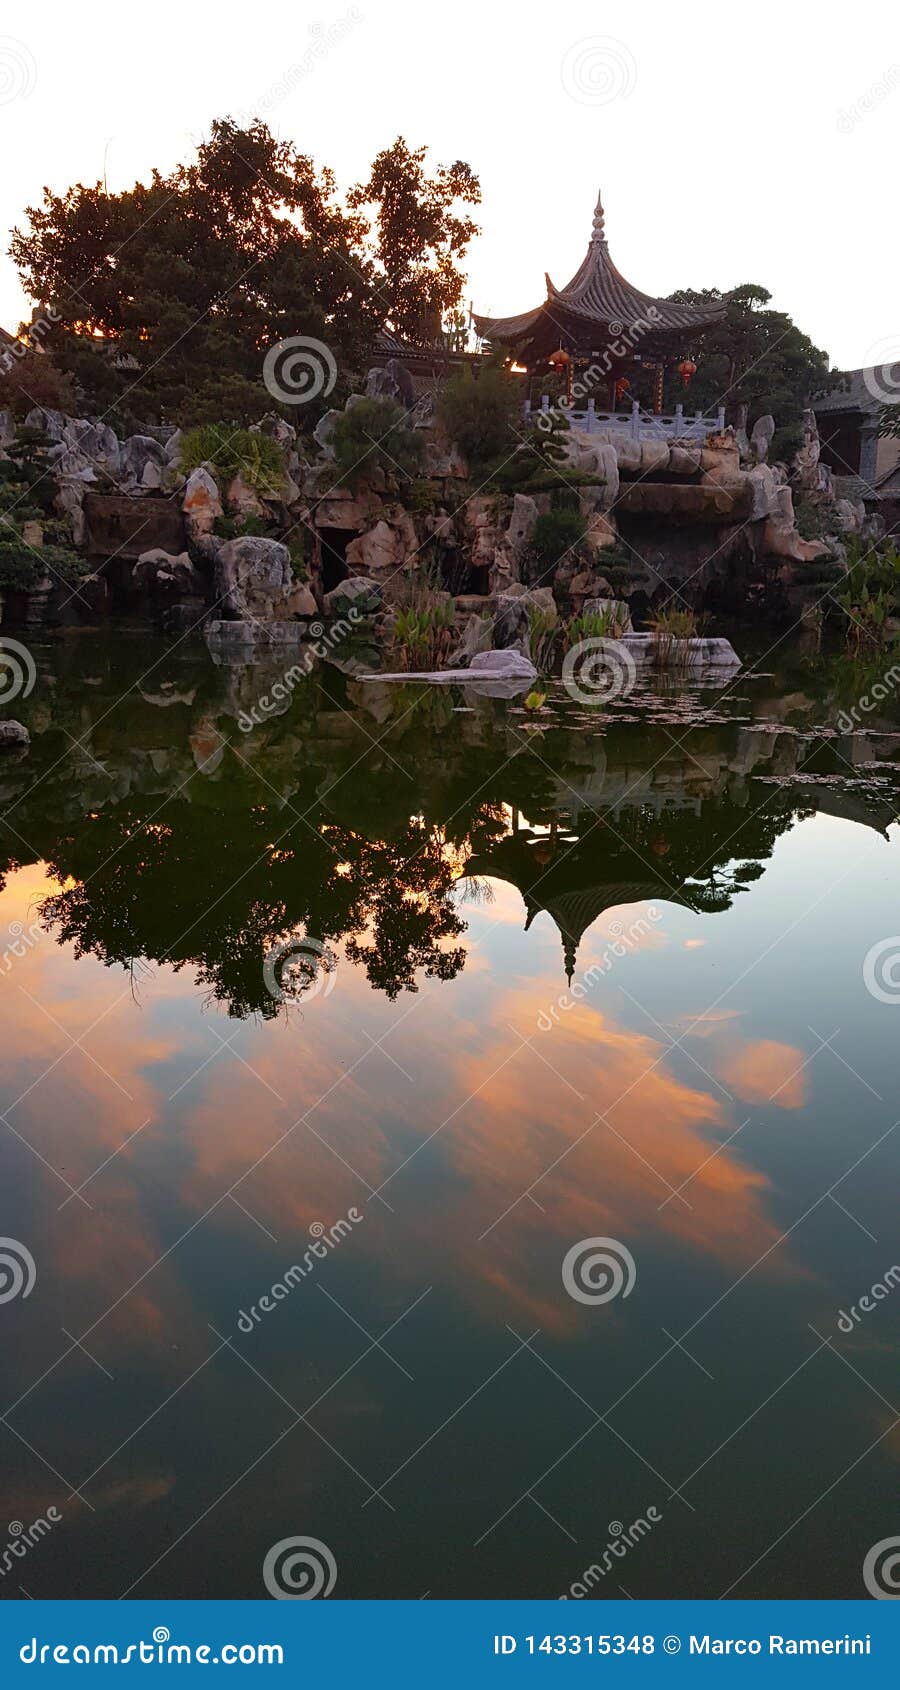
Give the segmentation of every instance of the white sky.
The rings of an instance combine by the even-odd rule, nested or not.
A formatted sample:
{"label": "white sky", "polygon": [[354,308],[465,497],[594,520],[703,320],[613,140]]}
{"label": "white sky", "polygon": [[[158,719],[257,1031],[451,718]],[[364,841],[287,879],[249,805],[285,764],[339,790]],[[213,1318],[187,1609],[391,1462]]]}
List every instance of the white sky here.
{"label": "white sky", "polygon": [[[528,308],[543,298],[545,268],[560,286],[584,256],[597,189],[602,186],[612,256],[632,283],[661,296],[676,287],[759,281],[842,368],[877,361],[878,344],[900,338],[897,139],[900,126],[900,32],[889,4],[759,0],[752,3],[642,0],[640,5],[455,0],[443,9],[407,0],[357,0],[358,22],[304,74],[291,73],[335,22],[353,11],[352,0],[204,6],[160,0],[143,7],[97,0],[88,8],[5,0],[0,23],[0,219],[8,230],[43,190],[103,176],[115,190],[187,156],[217,114],[252,112],[269,99],[268,123],[350,184],[400,131],[412,145],[428,142],[432,163],[465,158],[482,179],[481,236],[470,251],[468,293],[479,310],[500,314]],[[13,330],[27,307],[5,247],[0,263],[0,322]],[[294,84],[279,100],[272,92],[283,78]]]}

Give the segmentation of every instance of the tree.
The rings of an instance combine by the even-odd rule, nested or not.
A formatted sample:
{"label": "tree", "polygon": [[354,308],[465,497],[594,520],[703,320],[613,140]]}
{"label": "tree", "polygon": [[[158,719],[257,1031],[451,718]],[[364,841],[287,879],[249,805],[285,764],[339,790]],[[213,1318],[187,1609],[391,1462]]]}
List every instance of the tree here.
{"label": "tree", "polygon": [[829,371],[828,354],[816,347],[786,313],[767,309],[771,296],[763,286],[749,282],[724,293],[715,288],[678,290],[669,297],[675,304],[707,304],[722,300],[726,303],[726,319],[683,347],[699,366],[687,392],[672,383],[669,398],[684,399],[694,409],[711,410],[723,402],[732,418],[740,405],[747,404],[751,423],[758,415],[771,412],[782,427],[798,419],[813,395],[830,387],[837,375]]}
{"label": "tree", "polygon": [[[194,159],[120,193],[78,183],[59,196],[45,189],[43,206],[28,208],[26,227],[14,229],[10,249],[27,291],[54,325],[46,339],[60,368],[73,374],[90,411],[114,410],[124,422],[160,419],[190,423],[255,420],[274,403],[261,378],[266,349],[299,334],[326,342],[337,362],[345,391],[379,328],[422,321],[436,305],[458,301],[463,282],[456,265],[475,226],[452,212],[457,196],[477,196],[477,183],[467,166],[457,164],[426,177],[422,149],[410,151],[402,139],[376,161],[369,181],[341,204],[333,174],[256,120],[243,127],[226,117],[216,121]],[[290,420],[311,426],[322,406],[291,407]],[[376,207],[378,237],[359,208],[366,198]]]}
{"label": "tree", "polygon": [[456,214],[455,206],[480,204],[480,184],[468,164],[459,160],[430,177],[424,172],[425,148],[410,150],[402,136],[377,156],[367,180],[353,188],[347,198],[351,208],[371,207],[375,225],[374,257],[379,271],[379,288],[390,324],[398,334],[422,345],[440,342],[444,318],[458,306],[465,281],[457,265],[479,227],[470,217]]}

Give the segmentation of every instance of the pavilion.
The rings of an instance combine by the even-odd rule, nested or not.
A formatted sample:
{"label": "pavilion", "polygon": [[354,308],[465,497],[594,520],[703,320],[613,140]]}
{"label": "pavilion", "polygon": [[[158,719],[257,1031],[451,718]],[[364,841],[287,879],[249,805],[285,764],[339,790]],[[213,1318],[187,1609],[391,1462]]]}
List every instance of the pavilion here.
{"label": "pavilion", "polygon": [[598,196],[588,251],[574,278],[558,290],[546,275],[546,299],[532,310],[510,317],[492,318],[472,313],[475,331],[493,347],[505,349],[531,376],[553,368],[567,372],[568,400],[572,400],[573,379],[580,370],[588,373],[588,387],[602,396],[614,414],[617,402],[628,397],[639,373],[648,372],[652,381],[654,415],[662,413],[665,368],[678,367],[685,388],[696,369],[691,353],[697,337],[725,318],[725,302],[702,305],[678,304],[646,294],[625,279],[610,258],[602,202]]}

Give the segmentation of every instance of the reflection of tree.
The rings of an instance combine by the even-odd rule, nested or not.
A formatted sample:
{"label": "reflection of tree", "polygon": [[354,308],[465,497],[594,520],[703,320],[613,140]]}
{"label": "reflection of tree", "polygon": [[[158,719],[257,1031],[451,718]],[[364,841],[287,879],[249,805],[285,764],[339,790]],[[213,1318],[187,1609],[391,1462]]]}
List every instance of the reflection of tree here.
{"label": "reflection of tree", "polygon": [[[425,978],[450,981],[464,967],[464,901],[456,877],[501,878],[519,886],[529,910],[556,909],[574,938],[607,904],[634,896],[673,897],[705,911],[722,910],[755,877],[797,809],[786,792],[755,808],[730,794],[734,731],[726,724],[700,742],[708,771],[645,724],[607,730],[601,739],[553,726],[534,746],[512,729],[505,705],[487,705],[475,719],[454,715],[449,694],[422,694],[423,706],[380,717],[361,716],[353,682],[330,671],[297,689],[289,711],[242,739],[221,700],[225,682],[200,658],[117,707],[122,665],[86,678],[60,661],[50,724],[35,736],[28,769],[13,769],[7,791],[19,794],[0,833],[0,868],[44,859],[62,888],[42,905],[47,927],[82,954],[128,968],[141,956],[195,971],[197,979],[236,1016],[279,1013],[262,973],[265,958],[287,935],[304,933],[331,950],[339,943],[376,989],[393,998]],[[575,796],[575,789],[631,788],[631,770],[654,769],[666,757],[665,790],[683,803],[629,803],[610,811]],[[201,756],[214,730],[235,740],[211,774]],[[239,683],[249,698],[254,674],[241,671]]]}

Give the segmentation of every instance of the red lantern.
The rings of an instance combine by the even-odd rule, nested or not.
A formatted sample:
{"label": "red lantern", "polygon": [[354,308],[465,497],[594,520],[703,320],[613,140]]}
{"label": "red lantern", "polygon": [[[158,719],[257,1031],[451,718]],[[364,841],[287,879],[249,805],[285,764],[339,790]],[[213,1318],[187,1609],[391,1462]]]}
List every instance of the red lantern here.
{"label": "red lantern", "polygon": [[617,401],[622,400],[630,390],[631,385],[629,379],[622,377],[615,382],[615,393]]}
{"label": "red lantern", "polygon": [[690,359],[684,359],[678,364],[677,368],[681,378],[683,387],[687,388],[697,368],[696,364]]}
{"label": "red lantern", "polygon": [[561,347],[551,354],[548,361],[553,368],[557,369],[561,369],[571,364],[571,355]]}

